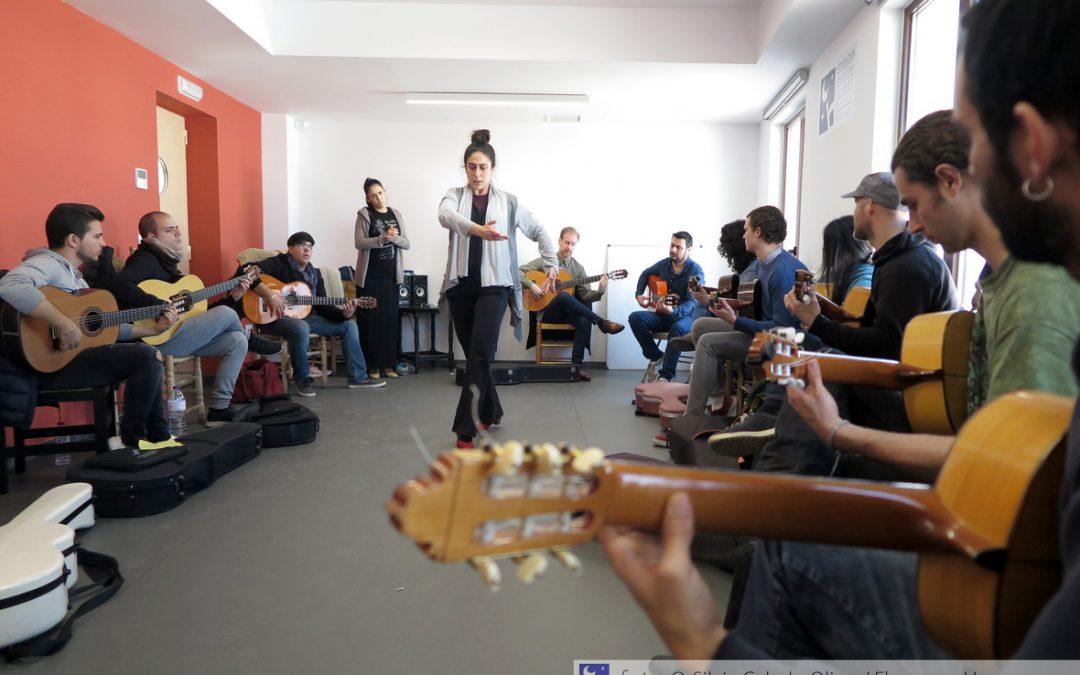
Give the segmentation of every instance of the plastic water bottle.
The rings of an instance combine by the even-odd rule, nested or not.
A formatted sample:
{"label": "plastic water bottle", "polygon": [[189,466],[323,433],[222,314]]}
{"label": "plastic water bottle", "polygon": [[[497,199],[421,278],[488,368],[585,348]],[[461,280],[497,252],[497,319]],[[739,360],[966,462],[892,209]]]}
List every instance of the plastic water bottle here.
{"label": "plastic water bottle", "polygon": [[186,409],[186,400],[180,388],[175,386],[167,402],[167,420],[169,433],[174,437],[179,437],[187,434]]}

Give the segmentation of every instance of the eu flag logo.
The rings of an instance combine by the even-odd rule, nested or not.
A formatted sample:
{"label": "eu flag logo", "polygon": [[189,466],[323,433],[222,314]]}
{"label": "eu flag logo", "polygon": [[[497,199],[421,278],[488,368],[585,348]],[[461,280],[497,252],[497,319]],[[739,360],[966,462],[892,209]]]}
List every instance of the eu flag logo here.
{"label": "eu flag logo", "polygon": [[609,664],[601,664],[597,663],[587,664],[581,663],[583,664],[579,664],[578,675],[610,675]]}

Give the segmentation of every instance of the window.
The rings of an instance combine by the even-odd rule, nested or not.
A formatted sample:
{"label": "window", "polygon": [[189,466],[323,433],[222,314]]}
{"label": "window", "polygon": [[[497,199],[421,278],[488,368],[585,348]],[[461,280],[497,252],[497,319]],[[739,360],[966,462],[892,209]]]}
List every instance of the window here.
{"label": "window", "polygon": [[786,250],[796,249],[799,241],[799,231],[803,161],[803,143],[805,128],[805,108],[801,108],[784,126],[782,155],[783,154],[781,200],[781,209],[788,224],[787,236],[783,246]]}
{"label": "window", "polygon": [[[927,113],[954,107],[956,64],[960,15],[972,4],[971,0],[915,0],[905,10],[898,138]],[[976,283],[985,262],[976,252],[969,250],[946,258],[954,277],[962,306],[970,308]]]}

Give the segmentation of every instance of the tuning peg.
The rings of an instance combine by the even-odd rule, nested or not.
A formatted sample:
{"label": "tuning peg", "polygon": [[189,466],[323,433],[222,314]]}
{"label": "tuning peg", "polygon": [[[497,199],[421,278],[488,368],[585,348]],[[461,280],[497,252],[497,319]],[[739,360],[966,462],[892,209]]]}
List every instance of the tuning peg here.
{"label": "tuning peg", "polygon": [[559,548],[550,550],[551,555],[560,563],[566,567],[570,571],[575,574],[581,574],[583,566],[579,558],[567,549],[563,548]]}
{"label": "tuning peg", "polygon": [[562,452],[552,444],[548,443],[533,446],[532,450],[536,460],[536,469],[538,474],[556,474],[564,463]]}
{"label": "tuning peg", "polygon": [[513,560],[518,565],[516,575],[518,579],[524,583],[531,583],[538,577],[543,575],[547,568],[548,564],[547,559],[541,554],[533,554],[526,556],[514,557]]}
{"label": "tuning peg", "polygon": [[488,589],[492,592],[498,591],[501,583],[501,573],[496,563],[491,558],[483,557],[478,557],[469,561],[473,567],[481,576],[483,582]]}
{"label": "tuning peg", "polygon": [[512,475],[516,474],[524,459],[525,450],[523,445],[516,441],[510,441],[503,444],[493,446],[492,450],[495,456],[494,466],[491,473],[498,475]]}
{"label": "tuning peg", "polygon": [[573,458],[571,464],[574,471],[580,474],[592,474],[596,469],[604,460],[604,452],[598,448],[593,447],[584,450],[570,451]]}
{"label": "tuning peg", "polygon": [[794,342],[798,345],[802,345],[806,337],[805,333],[800,331],[795,333],[794,338]]}

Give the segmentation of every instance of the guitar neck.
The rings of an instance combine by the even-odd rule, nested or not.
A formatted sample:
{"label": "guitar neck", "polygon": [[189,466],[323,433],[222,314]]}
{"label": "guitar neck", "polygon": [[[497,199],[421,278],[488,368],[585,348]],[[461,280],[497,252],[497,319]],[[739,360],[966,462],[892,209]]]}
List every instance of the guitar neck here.
{"label": "guitar neck", "polygon": [[606,507],[605,524],[659,531],[666,501],[676,490],[688,493],[694,508],[696,529],[703,532],[907,550],[933,550],[960,554],[973,558],[996,547],[951,514],[931,488],[867,482],[817,479],[744,472],[699,471],[611,462],[611,476],[616,481]]}
{"label": "guitar neck", "polygon": [[598,281],[605,275],[602,274],[596,275],[566,280],[557,282],[556,286],[559,291],[569,288],[575,287],[584,284],[590,284]]}
{"label": "guitar neck", "polygon": [[342,305],[350,300],[344,297],[301,296],[297,296],[290,301],[298,305],[326,306],[337,305]]}
{"label": "guitar neck", "polygon": [[895,361],[842,355],[803,353],[803,357],[813,356],[819,363],[823,380],[846,384],[896,390],[900,390],[924,380],[940,378],[942,372],[933,370],[920,370]]}
{"label": "guitar neck", "polygon": [[232,279],[207,287],[191,293],[193,303],[201,302],[225,293],[233,289],[240,281],[244,277],[237,277]]}
{"label": "guitar neck", "polygon": [[95,314],[85,317],[69,317],[81,328],[92,326],[110,327],[147,319],[156,319],[163,312],[163,305],[149,306]]}

